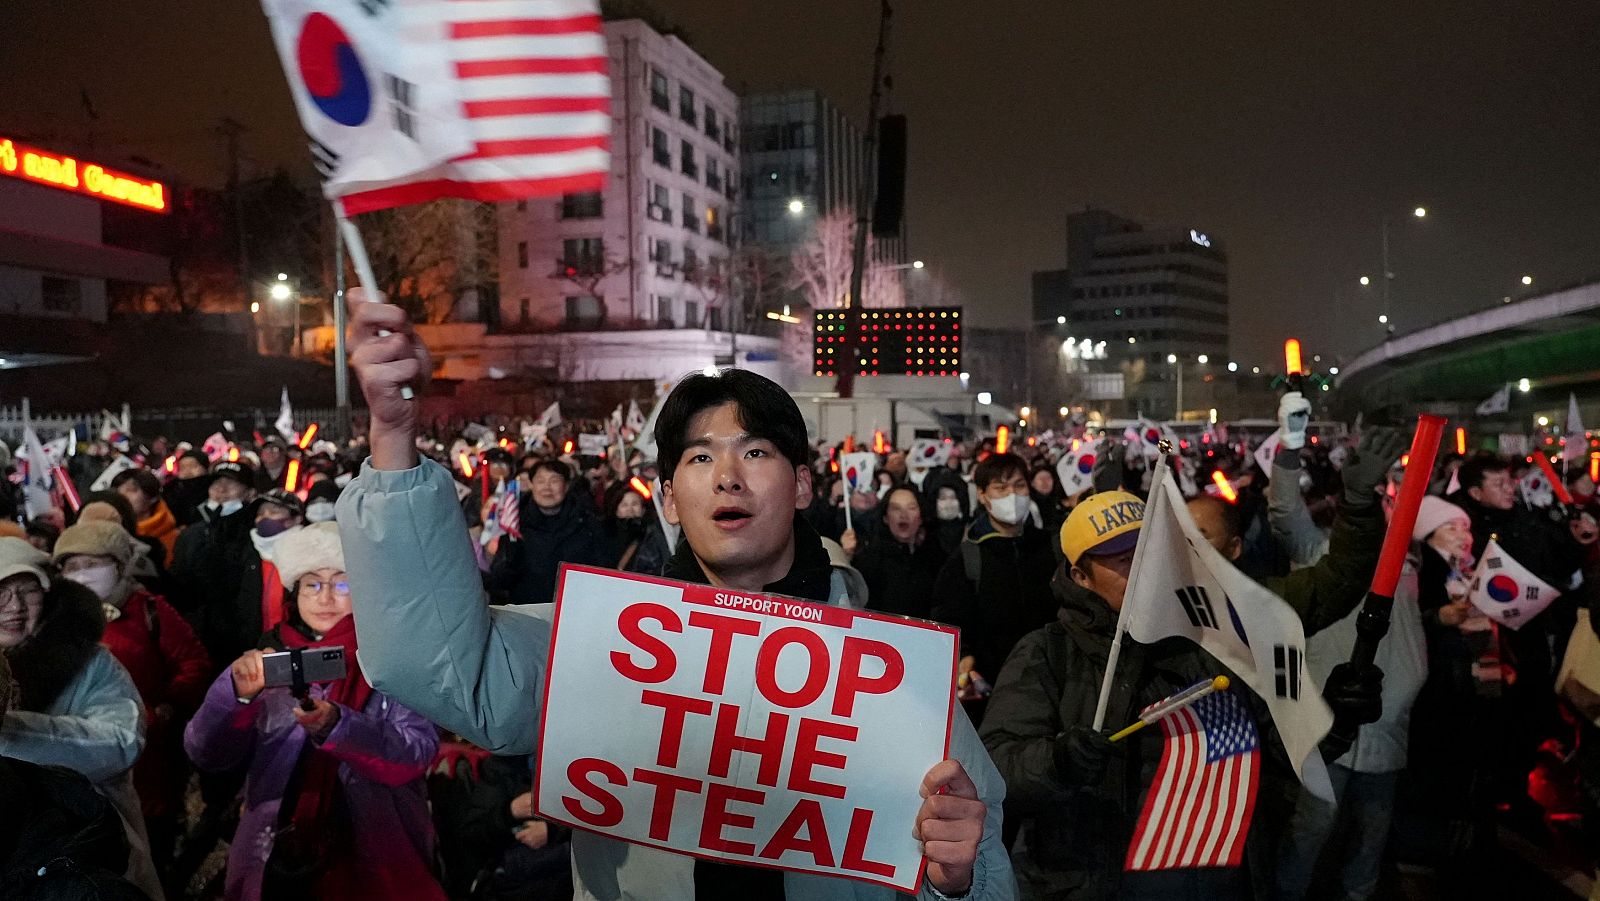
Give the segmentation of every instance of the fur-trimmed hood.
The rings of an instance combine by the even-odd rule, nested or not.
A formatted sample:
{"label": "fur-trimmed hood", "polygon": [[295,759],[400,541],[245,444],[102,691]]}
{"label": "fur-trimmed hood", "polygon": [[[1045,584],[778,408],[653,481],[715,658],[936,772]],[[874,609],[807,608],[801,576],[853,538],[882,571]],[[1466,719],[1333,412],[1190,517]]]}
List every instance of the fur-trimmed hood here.
{"label": "fur-trimmed hood", "polygon": [[18,646],[6,652],[20,695],[20,709],[40,712],[47,708],[77,676],[96,653],[105,627],[105,615],[101,601],[93,591],[67,579],[55,579],[44,599],[37,632]]}

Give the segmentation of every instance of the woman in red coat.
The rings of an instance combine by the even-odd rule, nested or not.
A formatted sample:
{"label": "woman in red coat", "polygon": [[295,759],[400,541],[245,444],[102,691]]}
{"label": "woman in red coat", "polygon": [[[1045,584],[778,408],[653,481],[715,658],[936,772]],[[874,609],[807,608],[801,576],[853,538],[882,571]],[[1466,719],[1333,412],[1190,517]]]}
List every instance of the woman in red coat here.
{"label": "woman in red coat", "polygon": [[52,555],[64,577],[88,587],[100,597],[107,620],[103,640],[117,660],[129,671],[146,709],[146,747],[132,774],[145,817],[155,864],[164,873],[169,863],[180,816],[187,771],[181,747],[182,729],[200,705],[213,673],[206,651],[188,623],[164,599],[143,589],[132,577],[135,542],[122,526],[108,521],[86,521],[63,531]]}

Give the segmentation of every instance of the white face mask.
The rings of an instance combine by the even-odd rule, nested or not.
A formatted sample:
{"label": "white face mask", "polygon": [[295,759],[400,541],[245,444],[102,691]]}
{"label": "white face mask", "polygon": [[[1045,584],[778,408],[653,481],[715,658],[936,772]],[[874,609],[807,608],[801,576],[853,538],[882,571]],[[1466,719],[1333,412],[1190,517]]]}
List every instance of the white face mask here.
{"label": "white face mask", "polygon": [[68,576],[71,580],[91,590],[104,602],[112,595],[120,579],[116,565],[107,563],[98,565],[77,571]]}
{"label": "white face mask", "polygon": [[991,517],[997,522],[1009,525],[1019,524],[1028,513],[1031,502],[1031,498],[1026,494],[1012,494],[1000,499],[990,499],[988,506]]}
{"label": "white face mask", "polygon": [[961,510],[959,500],[952,498],[940,499],[936,502],[936,517],[942,521],[953,521],[961,518]]}
{"label": "white face mask", "polygon": [[219,513],[221,517],[226,517],[238,512],[244,505],[244,501],[240,500],[230,500],[219,505],[215,502],[208,502],[207,507],[213,511]]}
{"label": "white face mask", "polygon": [[319,501],[308,504],[306,508],[306,520],[313,523],[331,521],[335,520],[335,503],[327,501]]}
{"label": "white face mask", "polygon": [[250,533],[251,541],[261,558],[266,561],[273,561],[273,552],[276,544],[281,541],[283,537],[295,529],[289,529],[270,537],[263,537],[260,532],[253,529]]}

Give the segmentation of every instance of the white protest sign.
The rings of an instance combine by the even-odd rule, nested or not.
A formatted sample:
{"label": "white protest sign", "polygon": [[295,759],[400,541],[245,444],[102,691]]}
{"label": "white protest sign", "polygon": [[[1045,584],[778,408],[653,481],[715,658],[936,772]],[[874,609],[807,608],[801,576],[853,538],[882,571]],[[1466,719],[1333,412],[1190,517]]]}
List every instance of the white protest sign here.
{"label": "white protest sign", "polygon": [[922,802],[918,792],[925,773],[948,755],[958,633],[949,627],[830,606],[575,566],[562,567],[535,778],[538,816],[630,842],[694,856],[856,879],[911,893],[920,885],[924,862],[912,829]]}

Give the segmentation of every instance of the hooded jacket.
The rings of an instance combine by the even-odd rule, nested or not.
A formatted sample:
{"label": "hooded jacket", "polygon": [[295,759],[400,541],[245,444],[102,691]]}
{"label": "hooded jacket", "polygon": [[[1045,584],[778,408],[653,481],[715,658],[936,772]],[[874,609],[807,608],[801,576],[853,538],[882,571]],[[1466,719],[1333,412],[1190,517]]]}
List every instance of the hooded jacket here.
{"label": "hooded jacket", "polygon": [[556,513],[546,514],[534,503],[531,494],[523,496],[520,513],[522,541],[503,537],[489,570],[488,584],[491,591],[504,595],[511,604],[548,603],[554,599],[558,571],[562,562],[610,567],[618,561],[609,554],[610,544],[579,483],[574,480]]}
{"label": "hooded jacket", "polygon": [[[440,525],[454,522],[454,493],[448,471],[426,459],[417,468],[382,472],[367,464],[341,497],[338,515],[349,574],[364,589],[353,595],[365,673],[373,685],[494,754],[523,754],[534,749],[554,612],[549,604],[497,609],[486,605],[467,531]],[[696,863],[691,857],[628,843],[576,829],[572,838],[576,901],[637,901],[693,898]],[[989,809],[968,898],[972,901],[1004,901],[1015,897],[1015,884],[1000,833],[1000,806],[1005,788],[966,718],[957,712],[953,697],[950,756],[961,762]],[[839,878],[789,872],[782,875],[785,901],[886,901],[897,896],[888,888]],[[811,598],[823,575],[812,565],[770,587]],[[843,579],[830,571],[826,576],[829,603],[843,603]],[[917,896],[922,901],[938,901],[926,882]],[[797,547],[797,562],[814,555]]]}
{"label": "hooded jacket", "polygon": [[[1014,646],[1025,635],[1055,619],[1058,604],[1050,589],[1051,577],[1059,566],[1050,536],[1026,519],[1018,536],[1010,539],[996,531],[986,512],[980,511],[965,533],[962,543],[939,570],[931,618],[961,628],[961,654],[975,658],[974,668],[990,680],[998,674]],[[979,559],[976,581],[969,577],[968,557],[975,551]]]}
{"label": "hooded jacket", "polygon": [[121,817],[130,848],[127,877],[155,900],[164,897],[150,856],[142,812],[129,773],[144,747],[144,712],[132,678],[100,642],[105,624],[100,600],[92,591],[66,579],[57,579],[46,594],[36,633],[5,654],[21,692],[21,703],[6,712],[0,726],[0,755],[42,765],[65,767],[86,776],[113,805]]}

